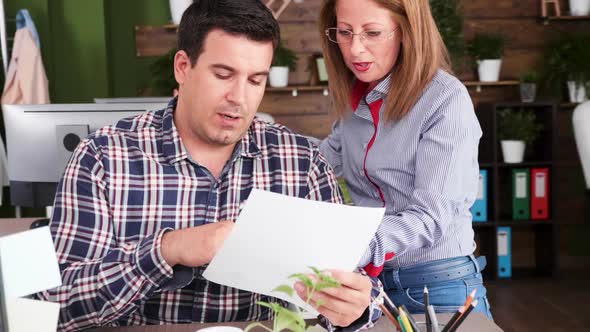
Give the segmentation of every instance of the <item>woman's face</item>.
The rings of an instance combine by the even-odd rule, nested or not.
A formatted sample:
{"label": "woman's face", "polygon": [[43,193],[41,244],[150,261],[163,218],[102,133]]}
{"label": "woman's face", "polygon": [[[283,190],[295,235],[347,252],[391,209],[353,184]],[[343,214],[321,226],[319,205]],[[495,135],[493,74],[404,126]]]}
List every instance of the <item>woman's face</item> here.
{"label": "woman's face", "polygon": [[338,42],[339,47],[347,66],[359,80],[374,85],[389,74],[396,62],[399,53],[401,42],[401,32],[390,11],[369,0],[338,0],[336,5],[337,29],[332,35]]}

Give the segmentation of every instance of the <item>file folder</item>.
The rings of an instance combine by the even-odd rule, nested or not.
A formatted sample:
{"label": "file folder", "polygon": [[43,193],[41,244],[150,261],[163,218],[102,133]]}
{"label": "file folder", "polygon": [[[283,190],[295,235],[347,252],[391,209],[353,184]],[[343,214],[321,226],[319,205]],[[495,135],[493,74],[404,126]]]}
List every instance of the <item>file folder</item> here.
{"label": "file folder", "polygon": [[535,168],[531,170],[531,219],[536,220],[543,220],[548,219],[549,213],[548,214],[549,203],[549,168]]}
{"label": "file folder", "polygon": [[511,262],[511,227],[498,227],[497,232],[497,244],[498,266],[498,277],[503,278],[507,278],[511,277],[512,273]]}
{"label": "file folder", "polygon": [[472,217],[473,222],[485,222],[488,220],[487,213],[487,190],[488,176],[487,178],[488,170],[480,170],[478,184],[478,193],[475,201],[471,209],[472,214],[473,218]]}
{"label": "file folder", "polygon": [[512,169],[512,216],[514,220],[525,220],[530,219],[530,195],[529,191],[530,187],[529,183],[530,177],[530,173],[529,169]]}

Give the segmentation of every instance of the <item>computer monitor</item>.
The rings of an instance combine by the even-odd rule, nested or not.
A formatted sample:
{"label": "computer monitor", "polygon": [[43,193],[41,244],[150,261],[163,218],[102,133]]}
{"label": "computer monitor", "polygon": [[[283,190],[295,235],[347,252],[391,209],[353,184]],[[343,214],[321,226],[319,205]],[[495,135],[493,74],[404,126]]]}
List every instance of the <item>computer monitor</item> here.
{"label": "computer monitor", "polygon": [[172,96],[168,97],[128,97],[106,98],[94,98],[95,103],[105,104],[109,104],[113,103],[117,104],[126,103],[167,103],[172,100]]}
{"label": "computer monitor", "polygon": [[[119,103],[168,103],[174,97],[119,97],[117,98],[94,98],[94,102],[102,104]],[[261,112],[257,112],[256,116],[260,119],[267,122],[274,123],[275,121],[273,116],[267,113]]]}
{"label": "computer monitor", "polygon": [[126,103],[124,104],[56,104],[34,105],[3,105],[3,115],[6,134],[8,169],[10,184],[11,202],[13,206],[42,207],[53,205],[57,184],[73,151],[79,142],[90,133],[102,127],[116,123],[121,119],[140,114],[146,111],[166,108],[166,103]]}
{"label": "computer monitor", "polygon": [[1,258],[1,252],[0,254],[0,332],[8,332],[8,326],[6,298],[5,297],[6,291],[4,290],[3,281],[2,269]]}

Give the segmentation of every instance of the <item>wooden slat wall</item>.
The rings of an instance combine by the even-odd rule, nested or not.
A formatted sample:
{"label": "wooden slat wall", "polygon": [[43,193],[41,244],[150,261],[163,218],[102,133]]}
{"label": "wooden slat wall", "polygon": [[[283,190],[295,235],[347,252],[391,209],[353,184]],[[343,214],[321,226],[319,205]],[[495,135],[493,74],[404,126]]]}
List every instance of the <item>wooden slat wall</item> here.
{"label": "wooden slat wall", "polygon": [[[562,32],[574,30],[582,31],[590,29],[590,21],[552,21],[546,25],[540,18],[540,0],[462,0],[461,5],[464,18],[464,33],[467,41],[479,32],[503,33],[506,37],[507,41],[501,74],[501,79],[516,79],[524,72],[530,69],[539,69],[538,65],[543,53],[543,48],[553,36]],[[278,122],[282,123],[301,133],[318,137],[324,137],[329,133],[333,119],[329,113],[330,99],[322,95],[322,91],[300,92],[296,98],[285,92],[267,92],[259,110],[272,114]],[[558,118],[560,150],[557,157],[560,187],[555,194],[559,195],[557,210],[560,224],[578,224],[582,223],[583,203],[583,178],[572,134],[571,108],[560,110]],[[321,4],[321,0],[305,0],[301,3],[292,3],[280,17],[283,42],[299,54],[298,69],[290,75],[289,84],[309,84],[310,70],[310,59],[316,53],[321,52],[320,35],[316,26]],[[166,29],[147,30],[139,29],[137,35],[137,43],[138,55],[149,56],[162,54],[175,44],[174,30]],[[469,88],[475,106],[483,102],[518,100],[518,87],[513,86],[505,87],[483,87],[481,92],[476,92],[476,88]],[[561,261],[564,266],[576,266],[581,260],[567,255],[567,226],[562,234],[562,250]],[[463,80],[476,80],[475,70],[469,67],[456,74]],[[148,46],[154,38],[160,38],[161,44],[156,47]],[[530,239],[522,239],[521,246],[530,246]],[[567,1],[562,1],[562,12],[567,13]]]}

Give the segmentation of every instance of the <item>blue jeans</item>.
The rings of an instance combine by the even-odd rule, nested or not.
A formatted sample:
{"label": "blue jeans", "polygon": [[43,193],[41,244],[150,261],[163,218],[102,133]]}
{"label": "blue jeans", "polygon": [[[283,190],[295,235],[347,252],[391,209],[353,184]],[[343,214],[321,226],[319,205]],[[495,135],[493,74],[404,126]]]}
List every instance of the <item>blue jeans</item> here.
{"label": "blue jeans", "polygon": [[488,302],[481,272],[485,266],[485,258],[481,257],[477,260],[473,255],[468,256],[439,260],[398,269],[384,269],[379,277],[387,294],[396,306],[404,304],[411,313],[424,313],[423,292],[425,284],[429,292],[429,302],[434,308],[436,312],[447,313],[455,312],[464,302],[473,289],[477,289],[475,297],[479,302],[472,312],[483,312],[488,318],[492,319],[489,302]]}

